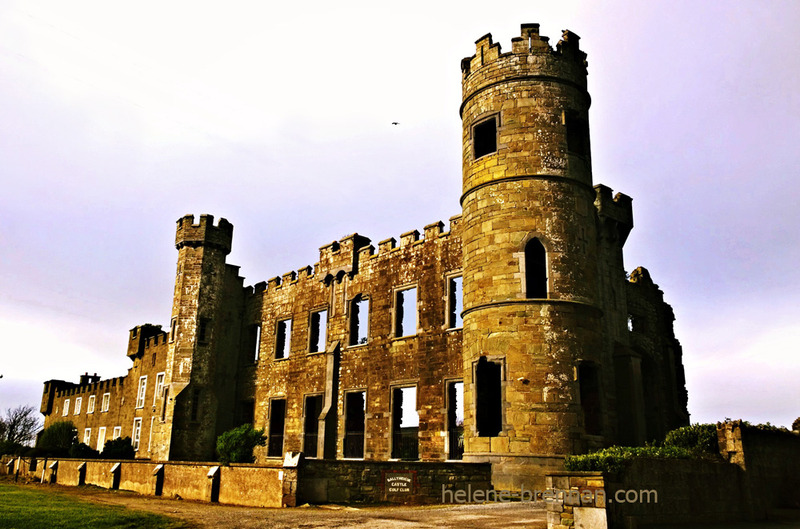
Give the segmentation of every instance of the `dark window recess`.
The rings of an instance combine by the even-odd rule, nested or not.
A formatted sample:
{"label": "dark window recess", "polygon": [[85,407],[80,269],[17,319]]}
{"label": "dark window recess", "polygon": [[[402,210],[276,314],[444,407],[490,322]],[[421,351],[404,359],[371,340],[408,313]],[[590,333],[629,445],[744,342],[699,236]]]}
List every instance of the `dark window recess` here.
{"label": "dark window recess", "polygon": [[209,337],[209,320],[206,318],[200,318],[198,324],[198,342],[207,342]]}
{"label": "dark window recess", "polygon": [[152,364],[150,365],[155,366],[156,364],[156,353],[153,353],[152,356]]}
{"label": "dark window recess", "polygon": [[163,395],[161,415],[161,422],[165,421],[168,399],[169,392],[169,388],[168,386],[163,388]]}
{"label": "dark window recess", "polygon": [[463,458],[464,447],[463,428],[464,409],[463,406],[463,382],[459,381],[457,382],[449,382],[447,388],[448,393],[447,398],[448,441],[448,459],[455,460],[459,460]]}
{"label": "dark window recess", "polygon": [[476,381],[476,425],[479,437],[488,437],[497,436],[502,430],[501,366],[501,364],[488,361],[486,357],[482,357],[477,364],[475,373]]}
{"label": "dark window recess", "polygon": [[589,135],[589,125],[588,120],[578,115],[578,113],[571,111],[565,111],[564,116],[564,123],[566,127],[567,144],[567,148],[570,153],[582,156],[588,156],[590,152]]}
{"label": "dark window recess", "polygon": [[317,452],[319,429],[319,416],[322,410],[323,398],[320,394],[315,396],[307,396],[305,400],[304,434],[303,447],[303,451],[306,457],[317,457]]}
{"label": "dark window recess", "polygon": [[527,298],[547,298],[547,264],[545,248],[537,238],[533,238],[525,246],[525,261],[526,295]]}
{"label": "dark window recess", "polygon": [[286,403],[285,399],[273,399],[270,404],[269,438],[268,441],[268,457],[281,457],[283,453],[284,432],[285,420]]}
{"label": "dark window recess", "polygon": [[461,317],[461,313],[463,309],[462,301],[463,297],[462,290],[462,276],[453,277],[448,280],[448,328],[458,328],[463,326],[463,322]]}
{"label": "dark window recess", "polygon": [[291,324],[291,320],[285,320],[277,322],[276,335],[276,347],[275,358],[278,359],[286,358],[289,356],[290,346]]}
{"label": "dark window recess", "polygon": [[171,320],[170,341],[174,341],[176,336],[177,321],[176,317]]}
{"label": "dark window recess", "polygon": [[417,292],[416,288],[411,288],[396,292],[395,309],[395,337],[401,337],[416,334],[417,328]]}
{"label": "dark window recess", "polygon": [[246,424],[254,424],[254,401],[250,400],[245,400],[240,402],[239,407],[239,419],[238,421],[239,425]]}
{"label": "dark window recess", "polygon": [[584,418],[584,425],[586,434],[593,435],[602,435],[602,429],[601,404],[600,397],[598,371],[595,364],[583,362],[579,365],[578,372],[578,376],[580,391],[580,400]]}
{"label": "dark window recess", "polygon": [[311,313],[310,322],[310,341],[309,352],[316,352],[325,351],[326,345],[327,310]]}
{"label": "dark window recess", "polygon": [[350,303],[350,328],[349,345],[355,345],[366,344],[368,339],[368,300],[364,299],[361,295],[357,295]]}
{"label": "dark window recess", "polygon": [[261,325],[257,324],[253,324],[248,327],[245,333],[245,338],[246,342],[244,348],[247,355],[246,361],[249,363],[256,363],[260,357]]}
{"label": "dark window recess", "polygon": [[365,392],[350,392],[345,394],[345,421],[344,454],[344,458],[364,458],[365,418]]}
{"label": "dark window recess", "polygon": [[496,120],[493,116],[493,118],[480,122],[473,127],[473,134],[474,156],[475,160],[485,155],[493,153],[497,151],[497,127]]}
{"label": "dark window recess", "polygon": [[408,460],[415,460],[419,458],[418,449],[419,416],[416,407],[416,387],[394,388],[392,397],[393,411],[393,425],[392,458]]}
{"label": "dark window recess", "polygon": [[194,389],[192,393],[192,397],[190,417],[190,421],[197,421],[198,419],[200,408],[200,403],[201,389]]}

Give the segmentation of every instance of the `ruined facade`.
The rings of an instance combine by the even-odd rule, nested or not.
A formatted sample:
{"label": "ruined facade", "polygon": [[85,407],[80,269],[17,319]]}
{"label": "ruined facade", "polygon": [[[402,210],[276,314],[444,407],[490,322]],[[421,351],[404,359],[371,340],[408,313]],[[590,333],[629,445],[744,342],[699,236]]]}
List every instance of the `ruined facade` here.
{"label": "ruined facade", "polygon": [[640,444],[688,422],[681,348],[673,333],[673,312],[644,268],[625,274],[622,249],[633,224],[630,198],[592,182],[585,58],[576,35],[567,30],[554,50],[530,23],[505,54],[488,34],[477,41],[476,54],[462,61],[463,180],[462,213],[450,219],[447,231],[441,221],[375,244],[357,233],[322,247],[318,264],[246,287],[237,267],[225,262],[231,247],[233,226],[222,218],[216,225],[210,215],[182,217],[177,225],[178,264],[171,319],[166,331],[149,324],[131,329],[128,353],[134,364],[127,376],[103,381],[86,374],[79,384],[46,381],[42,407],[47,424],[68,417],[91,447],[114,435],[132,436],[139,458],[213,460],[215,439],[221,433],[247,421],[266,431],[269,441],[258,454],[260,461],[295,450],[316,458],[492,461],[496,487],[516,487],[548,468],[559,468],[564,455],[612,444]]}

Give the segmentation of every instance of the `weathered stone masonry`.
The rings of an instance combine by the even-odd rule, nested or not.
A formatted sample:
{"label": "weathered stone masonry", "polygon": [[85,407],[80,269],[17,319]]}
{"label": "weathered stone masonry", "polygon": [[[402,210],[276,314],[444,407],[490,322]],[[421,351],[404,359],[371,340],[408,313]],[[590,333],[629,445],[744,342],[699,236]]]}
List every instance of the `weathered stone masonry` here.
{"label": "weathered stone masonry", "polygon": [[[46,382],[42,408],[47,423],[69,418],[96,443],[95,428],[120,426],[123,437],[142,419],[138,456],[164,460],[212,460],[217,435],[246,421],[266,430],[270,443],[257,453],[259,460],[282,457],[286,451],[303,451],[308,458],[377,460],[406,459],[492,462],[494,486],[509,489],[540,484],[545,469],[559,469],[564,455],[614,443],[640,444],[688,422],[681,351],[672,329],[674,314],[643,267],[626,276],[622,248],[633,226],[631,199],[592,182],[585,58],[575,34],[566,31],[554,50],[535,24],[525,24],[507,54],[487,35],[478,40],[475,55],[462,60],[463,181],[462,214],[452,218],[447,229],[441,221],[376,244],[356,233],[320,248],[319,263],[248,287],[227,259],[234,229],[228,221],[188,215],[177,222],[176,247],[179,253],[172,314],[167,332],[149,324],[133,329],[128,353],[134,363],[128,375],[111,381]],[[113,414],[61,413],[67,399],[106,392],[111,387]],[[143,375],[146,407],[135,407]],[[155,380],[163,372],[163,387]]]}

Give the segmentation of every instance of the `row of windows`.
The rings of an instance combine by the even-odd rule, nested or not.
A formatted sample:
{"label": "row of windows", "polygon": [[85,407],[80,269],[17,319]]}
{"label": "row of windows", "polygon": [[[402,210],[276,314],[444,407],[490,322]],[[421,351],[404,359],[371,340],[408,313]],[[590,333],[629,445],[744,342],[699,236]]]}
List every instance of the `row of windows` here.
{"label": "row of windows", "polygon": [[[393,336],[399,338],[416,335],[418,331],[417,287],[408,287],[396,290],[393,317]],[[360,293],[349,302],[349,346],[356,346],[366,344],[369,338],[369,298]],[[461,317],[462,307],[462,276],[452,276],[447,280],[447,329],[461,328],[463,322]],[[309,319],[309,339],[308,352],[312,353],[325,351],[327,339],[328,310],[323,309],[311,313]],[[283,359],[288,357],[291,349],[292,318],[285,318],[276,323],[274,359]],[[253,361],[258,361],[260,356],[261,330],[260,325],[252,325],[249,332]]]}
{"label": "row of windows", "polygon": [[[95,449],[101,453],[105,445],[107,428],[105,427],[100,427],[97,432],[96,445]],[[83,443],[91,447],[92,445],[92,428],[84,428]],[[116,439],[121,437],[121,426],[115,426],[110,440]]]}
{"label": "row of windows", "polygon": [[[110,404],[110,393],[104,393],[102,399],[101,412],[108,412]],[[96,397],[93,395],[88,397],[86,413],[91,415],[95,410],[95,401]],[[78,416],[81,412],[83,397],[77,397],[74,402],[74,407],[73,414]],[[63,405],[62,416],[69,416],[71,399],[65,399]]]}
{"label": "row of windows", "polygon": [[[415,460],[419,458],[418,440],[419,424],[419,415],[417,409],[417,386],[412,386],[393,387],[390,394],[392,409],[392,440],[391,457],[395,459]],[[345,391],[344,398],[344,417],[343,456],[347,458],[362,459],[364,455],[366,424],[366,391]],[[447,451],[449,459],[461,459],[463,455],[463,381],[449,381],[447,385],[447,413],[448,429]],[[323,406],[323,395],[306,395],[305,400],[303,423],[303,451],[306,456],[313,458],[319,456],[319,430],[320,416]],[[283,397],[270,400],[267,452],[268,457],[281,457],[283,453],[286,418],[286,401]]]}

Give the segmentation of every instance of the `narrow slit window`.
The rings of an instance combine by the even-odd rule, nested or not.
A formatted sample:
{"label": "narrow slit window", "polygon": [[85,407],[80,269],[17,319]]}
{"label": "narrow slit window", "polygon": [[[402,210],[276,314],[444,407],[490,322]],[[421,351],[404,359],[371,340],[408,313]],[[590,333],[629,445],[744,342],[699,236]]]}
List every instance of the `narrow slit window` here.
{"label": "narrow slit window", "polygon": [[412,387],[393,388],[392,403],[393,407],[392,458],[408,460],[415,460],[419,458],[418,442],[419,416],[416,407],[417,387]]}
{"label": "narrow slit window", "polygon": [[317,450],[319,434],[319,417],[322,410],[322,403],[323,399],[321,395],[306,396],[305,403],[304,432],[303,445],[303,451],[306,457],[317,458]]}
{"label": "narrow slit window", "polygon": [[245,352],[245,357],[244,361],[247,363],[257,363],[260,357],[261,333],[261,324],[252,324],[247,327],[245,335],[245,343],[243,348]]}
{"label": "narrow slit window", "polygon": [[448,382],[447,391],[447,409],[448,431],[448,459],[455,460],[459,460],[463,458],[464,447],[463,428],[464,413],[463,400],[463,382],[460,381]]}
{"label": "narrow slit window", "polygon": [[492,117],[477,124],[473,128],[474,159],[477,159],[488,154],[493,153],[497,151],[497,125],[496,118]]}
{"label": "narrow slit window", "polygon": [[285,399],[273,399],[270,404],[269,438],[268,443],[268,457],[281,457],[283,453],[286,401]]}
{"label": "narrow slit window", "polygon": [[309,325],[310,327],[310,337],[309,352],[318,352],[325,351],[326,347],[327,321],[327,310],[323,310],[311,313]]}
{"label": "narrow slit window", "polygon": [[79,415],[81,411],[82,401],[82,397],[77,397],[75,401],[74,411],[74,415]]}
{"label": "narrow slit window", "polygon": [[109,411],[110,403],[110,393],[104,393],[102,399],[101,413],[102,412],[107,412]]}
{"label": "narrow slit window", "polygon": [[201,343],[206,343],[208,340],[210,335],[209,322],[209,318],[200,318],[198,325],[198,341]]}
{"label": "narrow slit window", "polygon": [[96,397],[93,395],[89,397],[87,405],[87,414],[89,414],[94,413],[95,407],[95,401]]}
{"label": "narrow slit window", "polygon": [[132,432],[132,444],[135,452],[139,450],[141,433],[142,418],[135,418],[133,423]]}
{"label": "narrow slit window", "polygon": [[463,307],[462,277],[459,276],[448,278],[448,285],[447,289],[448,293],[448,301],[447,305],[448,309],[448,317],[447,322],[450,329],[455,328],[459,328],[463,326],[463,321],[461,315]]}
{"label": "narrow slit window", "polygon": [[281,359],[286,358],[290,355],[292,319],[287,319],[278,322],[276,330],[276,348],[275,359]]}
{"label": "narrow slit window", "polygon": [[479,437],[491,437],[496,436],[502,431],[502,386],[501,382],[502,372],[500,363],[487,361],[486,357],[482,357],[477,364],[475,372],[476,386],[476,426]]}
{"label": "narrow slit window", "polygon": [[524,253],[525,259],[526,298],[547,298],[547,261],[545,248],[537,238],[533,238],[526,244]]}
{"label": "narrow slit window", "polygon": [[368,340],[368,328],[369,300],[359,295],[350,302],[350,321],[349,346],[366,344]]}
{"label": "narrow slit window", "polygon": [[602,435],[602,421],[598,371],[596,366],[592,363],[584,362],[579,365],[578,370],[578,377],[580,393],[580,401],[584,419],[585,433],[591,435]]}
{"label": "narrow slit window", "polygon": [[174,341],[176,337],[177,325],[177,318],[172,318],[170,326],[170,342]]}
{"label": "narrow slit window", "polygon": [[366,405],[365,392],[361,391],[349,392],[345,394],[345,421],[344,454],[344,458],[364,458],[364,452],[365,427]]}
{"label": "narrow slit window", "polygon": [[190,420],[194,422],[198,420],[199,415],[200,411],[200,403],[201,389],[194,389],[192,394],[192,398],[190,414]]}
{"label": "narrow slit window", "polygon": [[145,399],[147,380],[147,376],[143,376],[139,378],[137,393],[136,408],[143,408],[145,403]]}
{"label": "narrow slit window", "polygon": [[65,398],[62,412],[62,416],[67,416],[69,412],[70,404],[70,399],[66,399]]}
{"label": "narrow slit window", "polygon": [[395,337],[400,337],[414,335],[417,331],[417,288],[410,288],[403,290],[397,291],[395,299]]}

